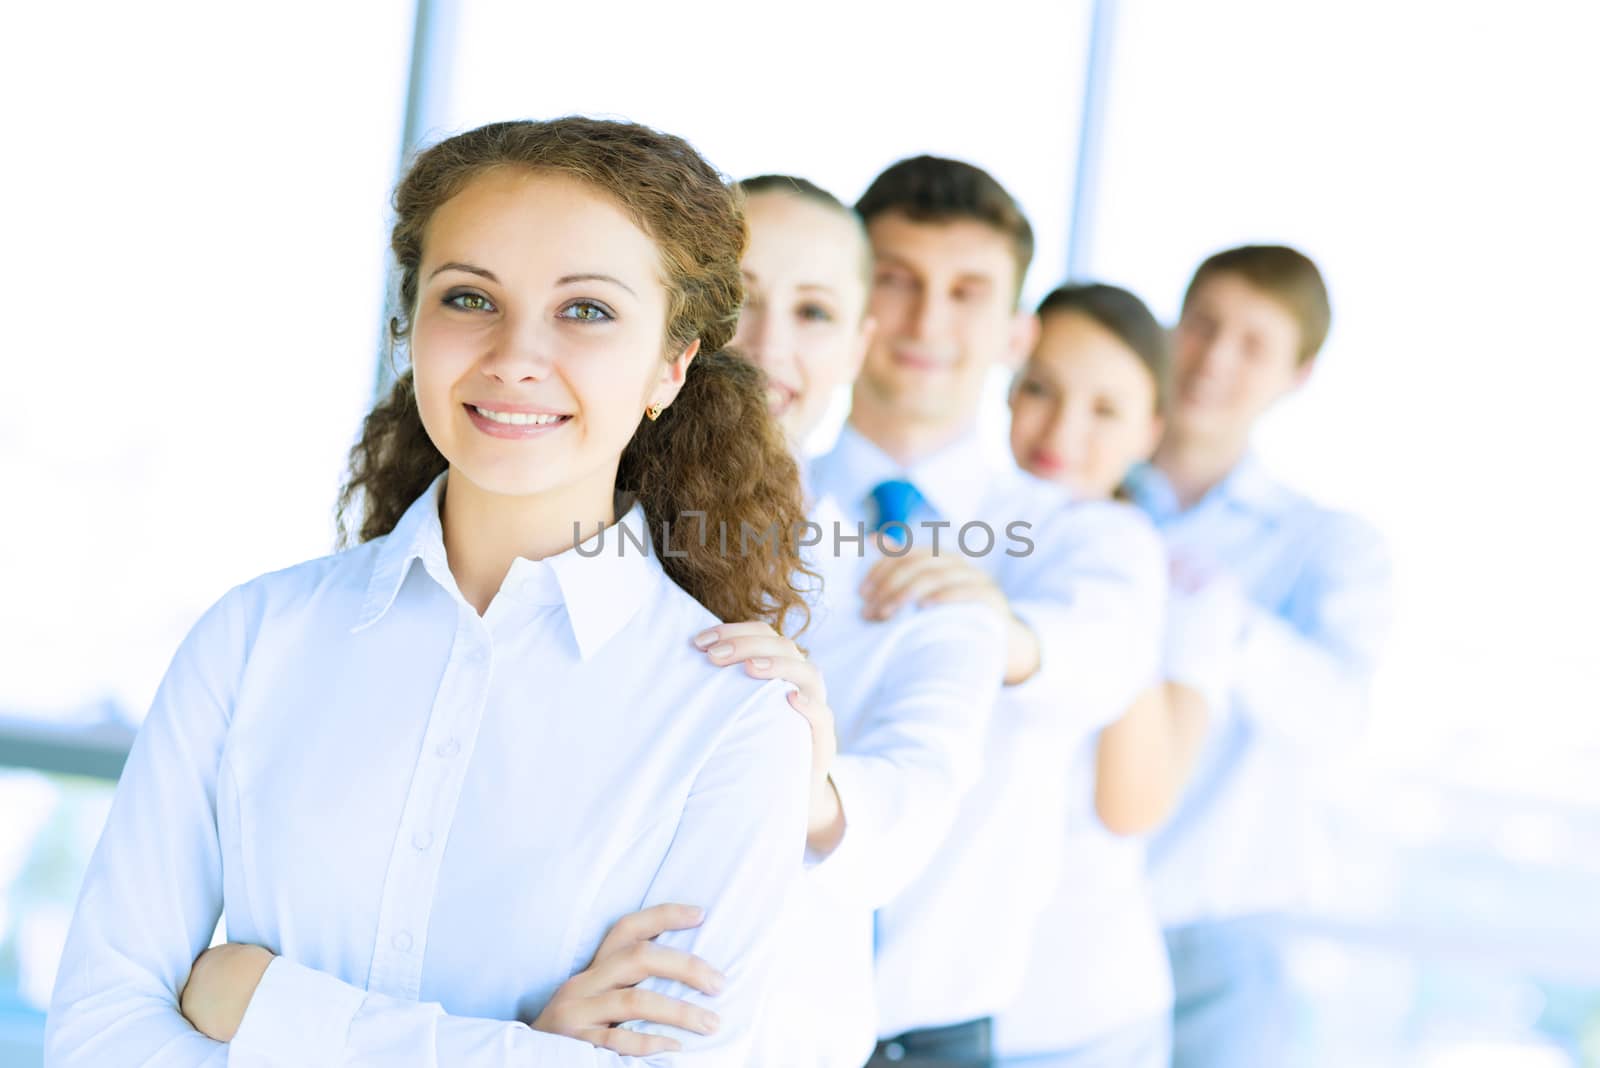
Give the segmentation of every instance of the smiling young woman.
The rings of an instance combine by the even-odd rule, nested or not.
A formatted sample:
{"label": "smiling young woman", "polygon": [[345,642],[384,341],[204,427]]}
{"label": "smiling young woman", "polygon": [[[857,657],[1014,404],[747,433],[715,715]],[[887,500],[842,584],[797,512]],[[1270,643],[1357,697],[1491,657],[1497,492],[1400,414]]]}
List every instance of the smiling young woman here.
{"label": "smiling young woman", "polygon": [[[640,501],[660,551],[663,521],[670,523],[672,552],[659,555],[672,578],[723,620],[803,618],[804,607],[792,579],[803,574],[796,555],[724,554],[700,542],[697,525],[680,521],[684,512],[706,512],[707,529],[789,528],[802,517],[795,463],[776,427],[750,406],[766,404],[759,374],[721,351],[733,336],[744,292],[738,261],[748,237],[733,194],[687,144],[673,137],[670,151],[630,144],[632,125],[566,118],[561,136],[534,136],[526,123],[495,124],[443,143],[421,156],[394,196],[398,216],[391,244],[401,269],[400,302],[414,317],[390,323],[394,343],[411,342],[413,366],[367,418],[340,501],[341,528],[358,509],[361,541],[384,535],[447,463],[443,445],[466,421],[483,430],[492,417],[473,412],[468,405],[493,399],[485,389],[456,399],[445,393],[431,415],[418,404],[431,393],[429,355],[475,337],[498,346],[497,359],[526,334],[525,312],[494,304],[495,280],[440,249],[423,265],[424,237],[473,205],[449,204],[473,178],[480,200],[511,199],[517,186],[536,180],[554,185],[550,205],[604,190],[600,226],[568,223],[558,232],[504,232],[499,216],[480,237],[487,245],[502,241],[518,257],[527,240],[578,249],[615,236],[632,259],[633,289],[616,276],[589,269],[561,270],[543,330],[591,356],[564,364],[565,402],[577,403],[579,391],[613,389],[618,367],[592,354],[604,348],[643,352],[641,330],[663,317],[666,327],[657,336],[661,395],[640,396],[636,412],[618,412],[619,422],[601,426],[590,412],[564,441],[552,435],[547,447],[587,464],[596,443],[619,453],[613,488]],[[608,487],[602,477],[581,519],[595,522]],[[693,173],[693,181],[653,181],[651,171]],[[506,427],[505,434],[544,436],[538,427]],[[595,149],[608,143],[629,157],[605,158]],[[566,423],[577,411],[551,411]],[[639,418],[658,404],[659,419]],[[648,219],[649,239],[637,226]]]}
{"label": "smiling young woman", "polygon": [[[624,1052],[685,1064],[746,1064],[770,971],[774,918],[801,870],[812,742],[782,683],[719,670],[691,651],[690,638],[720,620],[764,620],[779,628],[804,610],[794,583],[807,574],[790,544],[725,557],[680,515],[700,511],[708,522],[792,529],[803,517],[796,471],[756,370],[722,354],[738,312],[745,231],[737,197],[684,141],[636,125],[576,119],[492,124],[424,151],[398,188],[393,238],[404,314],[393,325],[412,365],[365,421],[338,510],[356,546],[240,585],[204,615],[180,648],[133,748],[73,919],[46,1030],[48,1064],[251,1063],[605,1064]],[[578,552],[575,531],[599,523],[656,552]],[[574,1012],[574,1005],[646,977],[619,1011]],[[229,943],[205,950],[224,911]],[[679,1028],[615,1025],[644,1018]],[[618,918],[659,905],[629,927]]]}

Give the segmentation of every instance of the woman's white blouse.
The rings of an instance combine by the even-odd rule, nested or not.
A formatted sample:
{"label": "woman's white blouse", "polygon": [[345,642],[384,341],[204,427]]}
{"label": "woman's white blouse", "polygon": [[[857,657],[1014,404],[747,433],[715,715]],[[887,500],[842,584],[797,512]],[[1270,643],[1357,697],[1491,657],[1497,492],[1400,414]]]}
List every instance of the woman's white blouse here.
{"label": "woman's white blouse", "polygon": [[[554,1066],[632,1063],[746,1065],[773,961],[775,920],[803,865],[810,741],[806,724],[784,699],[788,686],[709,665],[690,640],[716,620],[643,553],[644,516],[636,507],[604,539],[538,562],[518,558],[483,617],[463,600],[447,567],[437,505],[443,475],[383,539],[265,576],[232,590],[199,621],[178,652],[135,743],[81,891],[54,993],[45,1039],[47,1065]],[[526,1027],[563,981],[587,964],[609,926],[626,913],[665,901],[704,906],[704,924],[657,940],[700,956],[727,975],[726,990],[714,999],[656,979],[645,987],[712,1007],[723,1023],[714,1037],[674,1032],[684,1051],[639,1062]],[[262,944],[277,953],[229,1046],[199,1035],[179,1013],[177,998],[194,959],[208,944],[220,913],[230,941]]]}

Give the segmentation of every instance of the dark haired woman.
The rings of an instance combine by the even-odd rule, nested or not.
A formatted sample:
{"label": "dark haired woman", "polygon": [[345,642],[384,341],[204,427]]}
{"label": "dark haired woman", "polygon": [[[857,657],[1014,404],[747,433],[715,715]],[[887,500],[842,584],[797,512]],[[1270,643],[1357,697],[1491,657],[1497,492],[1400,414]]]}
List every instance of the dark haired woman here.
{"label": "dark haired woman", "polygon": [[[781,681],[755,681],[682,654],[685,639],[722,619],[783,622],[802,607],[793,578],[806,572],[791,546],[729,557],[688,522],[791,529],[803,519],[796,471],[753,368],[721,354],[740,308],[744,226],[735,195],[682,140],[629,124],[569,119],[495,124],[449,139],[421,154],[397,191],[394,236],[411,367],[366,421],[340,511],[358,511],[360,546],[242,584],[208,611],[181,646],[134,747],[74,915],[47,1026],[47,1064],[483,1065],[617,1063],[617,1051],[660,1055],[663,1063],[745,1065],[767,982],[775,917],[802,865],[811,744]],[[547,1005],[623,914],[668,901],[701,905],[704,922],[657,941],[712,963],[727,980],[718,999],[687,995],[699,1012],[682,1039],[635,1032],[603,1049],[537,1028]],[[229,942],[197,959],[225,912]],[[635,997],[660,997],[672,984],[651,979]]]}
{"label": "dark haired woman", "polygon": [[[1172,983],[1165,949],[1144,872],[1143,835],[1159,826],[1171,812],[1190,774],[1230,666],[1219,636],[1229,631],[1227,604],[1206,586],[1175,581],[1166,608],[1166,645],[1160,680],[1079,752],[1072,779],[1080,784],[1067,841],[1061,844],[1066,872],[1036,930],[1023,996],[995,1020],[996,1051],[1008,1056],[1047,1055],[1065,1068],[1153,1068],[1170,1064]],[[1012,388],[1010,443],[1019,467],[1063,487],[1077,500],[1110,502],[1136,465],[1150,459],[1162,431],[1168,356],[1166,332],[1138,297],[1110,284],[1061,286],[1040,307],[1041,335]]]}

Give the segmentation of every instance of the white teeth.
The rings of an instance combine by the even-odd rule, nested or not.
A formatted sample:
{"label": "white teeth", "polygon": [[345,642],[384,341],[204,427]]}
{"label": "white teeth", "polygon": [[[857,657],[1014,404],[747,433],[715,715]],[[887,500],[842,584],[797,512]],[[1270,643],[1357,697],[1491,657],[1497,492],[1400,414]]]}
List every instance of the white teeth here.
{"label": "white teeth", "polygon": [[481,416],[495,422],[507,425],[543,425],[552,424],[560,421],[565,417],[560,415],[546,414],[497,412],[473,406],[474,410]]}

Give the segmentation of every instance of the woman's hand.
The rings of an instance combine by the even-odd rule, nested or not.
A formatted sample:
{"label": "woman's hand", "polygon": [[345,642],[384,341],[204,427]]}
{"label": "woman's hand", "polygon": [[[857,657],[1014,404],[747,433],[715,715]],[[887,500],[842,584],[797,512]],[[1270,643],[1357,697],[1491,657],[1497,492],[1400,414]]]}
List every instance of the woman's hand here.
{"label": "woman's hand", "polygon": [[887,620],[907,604],[976,603],[985,605],[1007,620],[1011,617],[1009,602],[992,578],[959,553],[943,553],[936,556],[928,549],[912,549],[898,556],[886,555],[870,568],[860,587],[864,616],[869,619]]}
{"label": "woman's hand", "polygon": [[1005,624],[1007,654],[1004,682],[1011,686],[1030,678],[1040,667],[1040,651],[1036,634],[1013,613],[1008,598],[992,577],[960,553],[947,553],[935,556],[929,549],[914,549],[897,556],[887,555],[871,567],[860,588],[864,617],[871,620],[888,620],[909,603],[921,606],[957,603],[976,603],[990,608]]}
{"label": "woman's hand", "polygon": [[838,748],[833,716],[827,701],[826,685],[819,669],[805,657],[794,642],[777,634],[769,625],[761,622],[721,624],[697,635],[694,642],[717,667],[743,663],[747,673],[756,678],[780,678],[799,688],[789,694],[790,705],[806,719],[812,735],[812,763],[807,845],[815,852],[826,855],[836,847],[845,830],[841,803],[829,775]]}
{"label": "woman's hand", "polygon": [[681,1044],[671,1037],[625,1030],[616,1026],[629,1020],[663,1024],[702,1034],[713,1034],[720,1023],[715,1014],[699,1006],[652,991],[638,990],[637,984],[651,977],[675,980],[711,996],[721,992],[725,978],[704,961],[688,953],[655,945],[652,940],[666,931],[691,929],[704,920],[701,908],[665,903],[623,917],[608,931],[587,968],[564,982],[531,1025],[535,1030],[575,1038],[629,1057],[681,1050]]}
{"label": "woman's hand", "polygon": [[226,943],[208,948],[196,959],[179,999],[180,1011],[196,1030],[219,1042],[230,1042],[234,1036],[264,972],[275,956],[263,947],[246,944]]}

